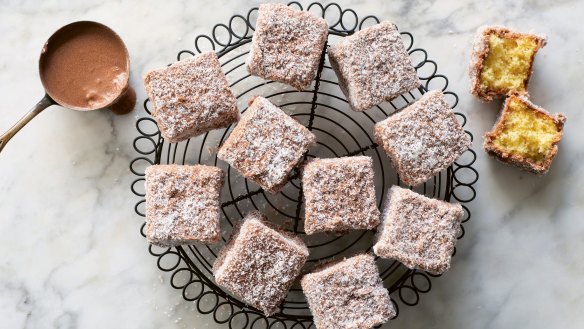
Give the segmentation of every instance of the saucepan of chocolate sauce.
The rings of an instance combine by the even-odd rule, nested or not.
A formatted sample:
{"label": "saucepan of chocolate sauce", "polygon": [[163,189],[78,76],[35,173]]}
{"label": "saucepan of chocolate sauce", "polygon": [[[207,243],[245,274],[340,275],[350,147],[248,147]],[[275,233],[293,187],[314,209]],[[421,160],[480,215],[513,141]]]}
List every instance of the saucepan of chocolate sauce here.
{"label": "saucepan of chocolate sauce", "polygon": [[67,25],[61,28],[52,35],[45,44],[41,52],[39,62],[39,74],[46,94],[26,115],[4,134],[0,136],[0,151],[13,136],[33,118],[42,111],[52,105],[60,105],[66,108],[79,111],[88,111],[109,108],[116,114],[124,114],[132,110],[136,101],[136,94],[129,85],[129,56],[127,48],[120,37],[108,27],[99,23],[88,21],[79,21]]}

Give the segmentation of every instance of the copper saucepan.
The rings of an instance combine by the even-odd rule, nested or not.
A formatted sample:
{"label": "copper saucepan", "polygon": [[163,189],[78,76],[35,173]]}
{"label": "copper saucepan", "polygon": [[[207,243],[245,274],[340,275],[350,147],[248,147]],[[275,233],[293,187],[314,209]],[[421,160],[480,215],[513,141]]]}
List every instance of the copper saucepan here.
{"label": "copper saucepan", "polygon": [[[129,85],[129,53],[122,39],[110,28],[100,23],[89,21],[79,21],[64,26],[55,32],[46,42],[41,52],[39,60],[39,74],[46,94],[32,109],[4,134],[0,136],[0,152],[13,136],[40,112],[52,105],[57,104],[69,109],[80,111],[90,111],[106,108],[110,108],[114,113],[123,114],[132,110],[135,104],[136,98],[135,92]],[[102,81],[104,69],[110,64],[114,73],[108,71],[107,77],[115,74],[115,81]],[[86,46],[80,46],[80,42],[85,42]],[[100,64],[96,70],[96,59]],[[78,88],[86,84],[89,88]],[[110,56],[112,50],[117,56]],[[94,45],[89,40],[97,40]],[[96,84],[95,88],[91,88],[91,84]],[[100,89],[108,92],[96,92]]]}

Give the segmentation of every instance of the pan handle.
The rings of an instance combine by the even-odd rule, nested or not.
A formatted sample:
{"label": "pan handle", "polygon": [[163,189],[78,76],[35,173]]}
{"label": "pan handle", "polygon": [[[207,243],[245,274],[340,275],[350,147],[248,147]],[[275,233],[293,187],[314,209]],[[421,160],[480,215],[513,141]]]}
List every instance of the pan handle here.
{"label": "pan handle", "polygon": [[56,104],[54,100],[50,98],[46,93],[45,96],[24,116],[6,132],[0,136],[0,152],[12,137],[38,114],[45,109],[50,106]]}

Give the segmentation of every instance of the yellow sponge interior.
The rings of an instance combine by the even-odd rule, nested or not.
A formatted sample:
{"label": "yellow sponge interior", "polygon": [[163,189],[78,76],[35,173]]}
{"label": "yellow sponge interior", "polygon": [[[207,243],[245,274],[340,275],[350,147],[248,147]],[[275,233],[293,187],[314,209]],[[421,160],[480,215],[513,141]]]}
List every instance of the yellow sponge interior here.
{"label": "yellow sponge interior", "polygon": [[503,92],[512,91],[525,91],[525,80],[529,75],[532,58],[538,47],[537,41],[532,38],[527,37],[513,38],[503,38],[493,34],[489,36],[489,52],[486,58],[480,75],[482,87],[490,90]]}
{"label": "yellow sponge interior", "polygon": [[493,142],[495,146],[505,152],[519,155],[532,160],[537,163],[545,159],[551,150],[553,144],[558,138],[559,131],[552,118],[545,114],[530,109],[527,105],[516,98],[511,98],[509,104],[509,111],[503,123],[501,131]]}

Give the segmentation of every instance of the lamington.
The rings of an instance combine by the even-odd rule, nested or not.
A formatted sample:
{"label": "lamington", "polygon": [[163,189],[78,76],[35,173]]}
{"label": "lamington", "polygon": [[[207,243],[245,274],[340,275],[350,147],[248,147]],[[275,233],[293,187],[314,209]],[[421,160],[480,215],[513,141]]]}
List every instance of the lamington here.
{"label": "lamington", "polygon": [[302,171],[302,182],[305,200],[305,221],[304,228],[307,235],[319,232],[345,232],[352,229],[374,229],[379,223],[380,214],[376,204],[373,164],[372,158],[368,156],[353,156],[330,159],[315,159],[307,163]]}
{"label": "lamington", "polygon": [[309,130],[266,99],[262,97],[251,98],[249,107],[228,138],[218,151],[218,157],[226,162],[241,173],[244,177],[258,184],[265,190],[271,193],[277,193],[285,185],[292,170],[301,160],[310,147],[316,143],[316,138]]}
{"label": "lamington", "polygon": [[151,71],[146,74],[144,80],[145,88],[153,108],[151,113],[157,124],[163,138],[171,143],[178,142],[200,135],[214,129],[225,128],[239,120],[239,113],[236,103],[236,99],[228,84],[216,54],[212,52],[204,52],[192,58],[182,60],[167,67]]}
{"label": "lamington", "polygon": [[145,173],[145,213],[146,221],[145,232],[147,241],[154,245],[165,246],[172,246],[197,243],[214,244],[220,241],[220,191],[223,185],[224,173],[220,168],[202,165],[153,165],[146,168]]}
{"label": "lamington", "polygon": [[219,253],[213,267],[214,278],[217,284],[225,288],[248,304],[260,310],[267,316],[274,314],[286,295],[307,259],[309,252],[302,240],[290,234],[272,228],[265,217],[256,210],[247,214],[235,228],[228,243]]}
{"label": "lamington", "polygon": [[411,269],[420,269],[435,274],[441,274],[449,269],[451,259],[460,230],[461,219],[463,212],[461,204],[453,204],[440,200],[432,199],[407,189],[396,186],[392,186],[389,190],[382,215],[382,221],[377,232],[373,249],[374,253],[380,257],[385,258],[395,259]]}
{"label": "lamington", "polygon": [[299,90],[307,89],[315,78],[328,35],[328,23],[322,18],[318,17],[307,11],[300,11],[281,4],[270,3],[272,4],[263,4],[259,6],[258,16],[249,55],[246,61],[246,66],[249,73],[265,79],[286,83]]}
{"label": "lamington", "polygon": [[419,87],[420,83],[416,70],[412,64],[399,32],[393,23],[385,21],[378,24],[364,29],[342,39],[339,43],[332,46],[328,49],[328,54],[331,65],[338,78],[339,85],[353,110],[358,111],[364,111],[384,101],[390,101],[403,93],[410,91]]}
{"label": "lamington", "polygon": [[567,117],[562,112],[552,115],[544,109],[535,105],[523,96],[509,96],[504,104],[502,112],[492,130],[484,136],[484,147],[487,152],[502,161],[537,174],[544,174],[548,172],[552,162],[558,151],[558,146],[563,134],[563,127]]}
{"label": "lamington", "polygon": [[341,261],[323,266],[312,273],[305,275],[301,281],[302,288],[314,318],[314,322],[317,329],[326,329],[330,328],[343,329],[369,329],[382,324],[395,316],[396,312],[387,290],[383,285],[378,269],[373,256],[369,254],[362,254]]}
{"label": "lamington", "polygon": [[436,90],[425,93],[419,100],[375,125],[374,130],[374,136],[377,144],[381,145],[389,157],[394,168],[403,182],[412,186],[421,184],[449,166],[470,147],[471,141],[470,136],[466,134],[461,125],[457,120],[454,113],[446,101],[441,91]]}
{"label": "lamington", "polygon": [[474,41],[469,71],[470,75],[470,88],[472,94],[487,102],[498,96],[517,94],[526,94],[528,83],[532,73],[534,59],[539,49],[546,45],[546,37],[533,34],[516,32],[502,26],[487,26],[479,29]]}

